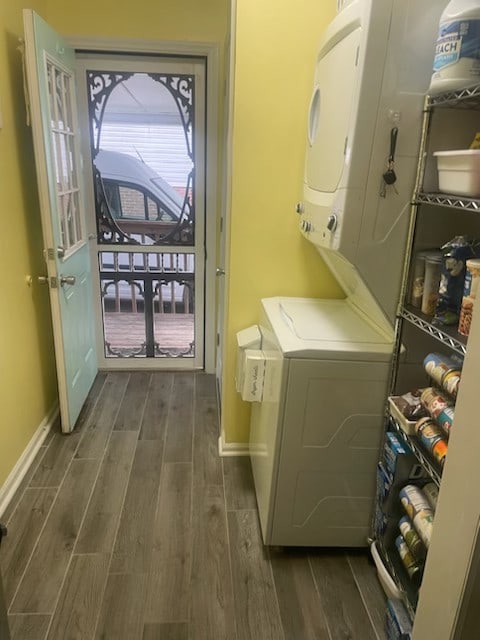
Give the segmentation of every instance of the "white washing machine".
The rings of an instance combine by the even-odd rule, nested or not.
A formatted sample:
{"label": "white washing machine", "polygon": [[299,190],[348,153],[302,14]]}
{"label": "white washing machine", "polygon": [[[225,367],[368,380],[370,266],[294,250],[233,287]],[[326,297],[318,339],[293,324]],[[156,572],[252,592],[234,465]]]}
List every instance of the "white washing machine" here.
{"label": "white washing machine", "polygon": [[[252,406],[250,453],[264,544],[271,545],[358,547],[367,545],[375,486],[375,470],[381,440],[386,390],[392,351],[392,336],[384,333],[347,300],[317,300],[297,298],[270,298],[262,300],[259,327],[260,343],[238,360],[248,363],[250,357],[254,361],[253,380],[256,399]],[[248,394],[249,384],[248,376],[242,381]]]}

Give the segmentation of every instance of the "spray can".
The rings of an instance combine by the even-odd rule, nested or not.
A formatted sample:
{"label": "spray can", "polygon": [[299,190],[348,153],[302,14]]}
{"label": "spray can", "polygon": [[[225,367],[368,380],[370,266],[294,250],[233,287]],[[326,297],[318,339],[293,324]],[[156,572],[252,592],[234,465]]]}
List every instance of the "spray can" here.
{"label": "spray can", "polygon": [[480,83],[480,5],[477,0],[451,0],[441,15],[438,36],[436,45],[432,79],[428,93],[434,95],[439,93],[457,90]]}

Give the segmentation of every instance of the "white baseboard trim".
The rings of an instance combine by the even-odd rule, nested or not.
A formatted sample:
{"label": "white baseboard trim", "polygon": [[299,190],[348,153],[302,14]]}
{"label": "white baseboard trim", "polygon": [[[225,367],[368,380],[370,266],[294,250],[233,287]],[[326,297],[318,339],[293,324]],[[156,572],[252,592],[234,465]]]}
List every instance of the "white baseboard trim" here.
{"label": "white baseboard trim", "polygon": [[226,443],[224,439],[224,434],[222,433],[218,440],[218,445],[219,455],[222,457],[245,456],[249,456],[249,447],[248,443]]}
{"label": "white baseboard trim", "polygon": [[12,498],[26,474],[36,455],[58,416],[59,408],[57,403],[42,421],[22,454],[7,478],[4,484],[0,488],[0,516],[4,513]]}

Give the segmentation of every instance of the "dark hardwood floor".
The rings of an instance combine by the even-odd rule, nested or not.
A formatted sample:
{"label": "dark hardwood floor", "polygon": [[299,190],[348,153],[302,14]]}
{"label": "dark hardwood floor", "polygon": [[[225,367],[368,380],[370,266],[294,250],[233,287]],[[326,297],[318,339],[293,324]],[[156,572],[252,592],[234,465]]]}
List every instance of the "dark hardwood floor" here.
{"label": "dark hardwood floor", "polygon": [[312,549],[266,549],[262,544],[248,457],[219,458],[217,449],[218,427],[214,377],[201,373],[99,373],[73,435],[51,432],[3,518],[9,530],[1,549],[0,560],[13,640],[383,640],[384,598],[366,552]]}

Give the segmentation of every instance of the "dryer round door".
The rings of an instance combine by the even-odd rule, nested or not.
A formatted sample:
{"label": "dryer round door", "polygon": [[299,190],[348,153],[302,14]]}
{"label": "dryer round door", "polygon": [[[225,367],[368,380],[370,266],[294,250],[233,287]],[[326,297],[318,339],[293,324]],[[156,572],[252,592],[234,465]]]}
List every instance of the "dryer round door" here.
{"label": "dryer round door", "polygon": [[352,110],[352,105],[358,78],[357,56],[361,33],[361,29],[358,25],[353,30],[348,32],[318,60],[308,120],[308,141],[306,159],[306,182],[310,188],[324,192],[334,192],[339,185],[345,161],[345,150]]}

